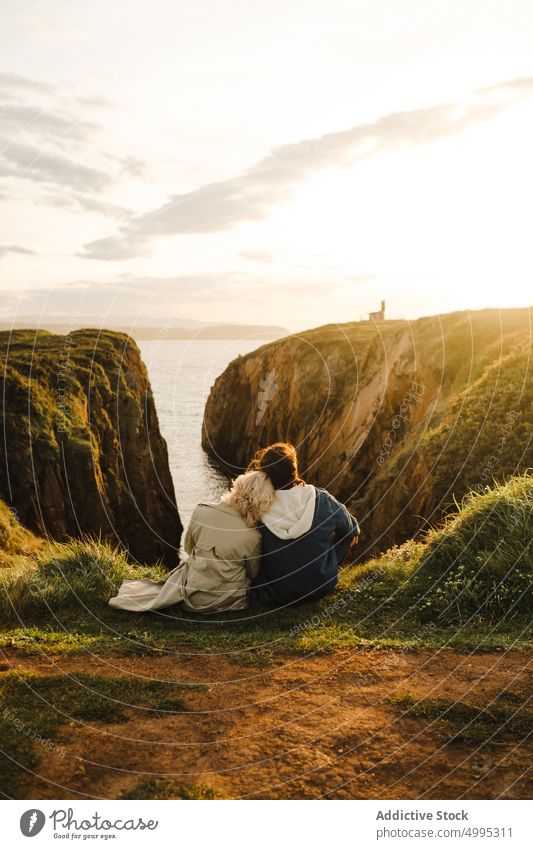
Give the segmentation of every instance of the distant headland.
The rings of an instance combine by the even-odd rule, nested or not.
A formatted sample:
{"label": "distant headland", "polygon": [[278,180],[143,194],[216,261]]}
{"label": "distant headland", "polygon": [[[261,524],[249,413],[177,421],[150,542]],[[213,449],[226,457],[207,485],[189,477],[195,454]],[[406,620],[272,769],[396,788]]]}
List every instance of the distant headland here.
{"label": "distant headland", "polygon": [[[246,339],[272,341],[289,335],[289,330],[280,326],[241,324],[202,324],[194,322],[172,323],[162,320],[158,323],[146,321],[138,326],[133,318],[130,323],[123,321],[118,323],[111,321],[104,322],[106,330],[126,333],[136,340],[223,340]],[[94,330],[102,326],[102,317],[81,315],[73,323],[66,318],[46,319],[35,316],[31,316],[13,324],[0,323],[0,331],[29,329],[33,327],[56,334],[65,335],[73,331],[90,328]]]}

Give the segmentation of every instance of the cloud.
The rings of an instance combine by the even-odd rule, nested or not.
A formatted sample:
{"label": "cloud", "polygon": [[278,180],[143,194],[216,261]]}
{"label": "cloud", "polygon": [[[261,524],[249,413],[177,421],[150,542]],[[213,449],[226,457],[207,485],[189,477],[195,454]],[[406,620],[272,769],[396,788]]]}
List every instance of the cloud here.
{"label": "cloud", "polygon": [[5,176],[24,178],[39,182],[52,183],[82,190],[98,191],[101,187],[111,182],[111,177],[106,172],[94,169],[55,153],[47,153],[32,145],[16,142],[11,142],[0,139],[0,146],[3,145],[2,160],[0,160],[0,175]]}
{"label": "cloud", "polygon": [[50,287],[9,290],[2,293],[0,320],[21,322],[44,323],[52,321],[96,323],[102,326],[112,322],[124,323],[135,320],[138,324],[152,317],[162,321],[175,320],[180,310],[192,311],[203,321],[217,321],[217,310],[222,304],[230,310],[237,301],[251,305],[261,302],[264,292],[268,290],[271,294],[277,291],[300,297],[325,298],[334,285],[343,285],[344,280],[338,283],[310,278],[306,281],[273,280],[269,277],[249,274],[235,269],[221,272],[195,273],[163,277],[123,274],[104,282],[78,280]]}
{"label": "cloud", "polygon": [[0,140],[0,177],[25,181],[31,184],[43,184],[63,197],[64,205],[76,209],[85,209],[121,219],[129,219],[129,213],[119,206],[95,199],[94,196],[124,177],[138,177],[144,173],[144,163],[133,155],[115,156],[100,148],[99,136],[103,127],[89,118],[92,109],[109,106],[111,102],[99,97],[67,97],[56,87],[17,75],[0,73],[0,116],[3,136]]}
{"label": "cloud", "polygon": [[523,77],[504,81],[481,88],[478,92],[480,94],[500,94],[505,92],[523,94],[527,96],[532,92],[533,78],[529,77]]}
{"label": "cloud", "polygon": [[256,262],[261,262],[265,263],[274,261],[274,257],[271,253],[267,251],[255,250],[249,250],[240,252],[240,256],[248,260]]}
{"label": "cloud", "polygon": [[0,90],[17,91],[28,91],[49,93],[55,91],[56,87],[51,84],[40,81],[36,81],[32,79],[19,75],[11,73],[0,72]]}
{"label": "cloud", "polygon": [[27,248],[17,245],[4,245],[0,244],[0,258],[10,253],[13,253],[25,255],[35,255],[35,252]]}
{"label": "cloud", "polygon": [[146,247],[136,241],[129,242],[127,238],[117,238],[113,236],[96,240],[85,246],[83,251],[75,254],[82,258],[87,258],[104,259],[116,261],[126,260],[137,257],[145,256],[148,252]]}
{"label": "cloud", "polygon": [[115,219],[127,219],[131,217],[131,211],[125,207],[79,192],[73,191],[66,195],[48,193],[43,196],[43,202],[51,206],[61,207],[78,211],[83,210],[89,212],[94,212]]}
{"label": "cloud", "polygon": [[147,213],[135,217],[115,235],[86,244],[82,256],[100,259],[132,258],[142,253],[150,239],[163,235],[215,232],[232,228],[241,221],[252,221],[265,217],[273,205],[290,197],[304,181],[316,172],[329,166],[348,167],[380,153],[437,141],[461,132],[510,108],[516,100],[533,94],[533,77],[504,82],[480,89],[465,101],[439,104],[431,107],[393,113],[380,117],[373,123],[357,125],[346,130],[278,147],[246,171],[232,178],[207,184],[189,192],[171,195],[165,204]]}
{"label": "cloud", "polygon": [[[174,318],[183,304],[198,304],[197,311],[203,315],[206,310],[205,306],[219,291],[221,299],[229,296],[225,294],[222,277],[197,274],[170,278],[136,277],[123,275],[114,280],[103,282],[79,280],[50,287],[3,291],[0,312],[0,322],[26,323],[35,326],[45,326],[54,322],[79,325],[110,326],[114,324],[139,323],[151,317],[158,317],[162,321]],[[233,289],[230,297],[235,298]]]}
{"label": "cloud", "polygon": [[69,139],[87,140],[97,128],[95,124],[79,117],[75,120],[67,115],[51,112],[36,104],[30,105],[11,103],[4,103],[1,108],[2,126],[4,133],[9,132],[19,134],[27,130],[34,131],[41,137],[56,141],[60,136]]}
{"label": "cloud", "polygon": [[130,155],[120,159],[121,173],[136,177],[143,177],[146,170],[146,166],[144,162],[135,156]]}
{"label": "cloud", "polygon": [[96,96],[90,96],[88,95],[79,97],[77,101],[80,105],[98,109],[105,109],[116,108],[118,105],[117,101],[107,97],[95,95]]}

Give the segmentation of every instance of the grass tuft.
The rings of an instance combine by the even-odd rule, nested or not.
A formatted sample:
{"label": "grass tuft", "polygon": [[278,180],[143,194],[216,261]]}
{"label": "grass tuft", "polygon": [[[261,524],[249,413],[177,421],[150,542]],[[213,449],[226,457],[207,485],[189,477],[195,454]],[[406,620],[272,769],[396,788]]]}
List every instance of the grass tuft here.
{"label": "grass tuft", "polygon": [[[39,553],[35,561],[26,560],[21,567],[0,576],[1,583],[0,588],[0,614],[8,620],[21,616],[44,616],[68,609],[91,611],[106,604],[126,577],[139,577],[140,573],[129,563],[124,549],[112,546],[99,540],[85,537],[79,540],[74,539],[66,543],[56,543],[48,546]],[[158,579],[164,575],[160,568],[142,569],[142,576]]]}
{"label": "grass tuft", "polygon": [[485,745],[496,744],[511,739],[522,739],[533,734],[533,711],[525,709],[530,705],[531,698],[514,692],[503,691],[490,704],[483,706],[445,698],[418,698],[412,694],[408,693],[393,697],[390,701],[405,716],[424,719],[434,724],[437,731],[449,743],[462,743],[474,745]]}
{"label": "grass tuft", "polygon": [[531,612],[533,581],[533,476],[524,474],[480,493],[473,492],[466,496],[455,515],[449,517],[442,527],[430,534],[414,575],[406,590],[406,595],[413,593],[420,598],[423,618],[431,617],[448,624],[462,623],[470,619],[480,622],[498,622]]}
{"label": "grass tuft", "polygon": [[136,785],[132,788],[121,795],[119,798],[125,800],[147,800],[151,799],[162,800],[176,799],[177,800],[212,800],[217,798],[215,791],[211,787],[204,785],[194,785],[178,786],[172,783],[162,779],[150,779]]}

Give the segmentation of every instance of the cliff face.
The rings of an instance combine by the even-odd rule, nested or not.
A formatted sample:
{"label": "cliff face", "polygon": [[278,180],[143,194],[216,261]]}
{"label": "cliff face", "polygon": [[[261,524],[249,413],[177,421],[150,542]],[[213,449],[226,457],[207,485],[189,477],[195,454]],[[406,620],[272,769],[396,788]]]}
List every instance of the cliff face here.
{"label": "cliff face", "polygon": [[122,544],[136,560],[149,563],[161,558],[169,565],[176,565],[182,527],[177,510],[165,442],[160,433],[153,397],[145,368],[136,345],[126,334],[79,330],[64,337],[37,331],[0,332],[0,344],[3,393],[2,410],[3,425],[0,464],[0,495],[15,512],[23,525],[58,540],[84,533],[101,534],[105,539]]}
{"label": "cliff face", "polygon": [[363,556],[402,541],[440,519],[453,502],[471,488],[532,466],[533,391],[529,310],[485,311],[429,317],[412,322],[357,323],[321,328],[274,342],[232,362],[216,381],[206,405],[203,433],[203,447],[234,472],[245,466],[257,448],[277,440],[290,440],[297,446],[303,473],[308,481],[324,487],[351,506],[364,526]]}

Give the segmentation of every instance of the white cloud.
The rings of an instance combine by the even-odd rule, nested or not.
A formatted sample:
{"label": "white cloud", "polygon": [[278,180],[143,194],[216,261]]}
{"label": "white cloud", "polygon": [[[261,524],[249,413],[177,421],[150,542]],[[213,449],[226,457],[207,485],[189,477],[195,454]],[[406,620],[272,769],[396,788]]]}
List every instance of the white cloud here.
{"label": "white cloud", "polygon": [[48,153],[33,145],[0,139],[0,144],[3,148],[0,163],[0,176],[14,177],[81,190],[97,191],[112,182],[110,175],[103,171],[88,166],[57,153]]}
{"label": "white cloud", "polygon": [[55,194],[51,192],[44,195],[43,199],[47,205],[79,211],[95,212],[101,215],[116,219],[126,219],[131,216],[131,212],[126,207],[116,204],[108,202],[100,198],[85,194],[76,191],[72,191],[65,195],[59,192]]}
{"label": "white cloud", "polygon": [[245,259],[255,262],[261,262],[266,263],[274,261],[274,257],[269,251],[261,250],[249,250],[247,251],[241,251],[239,255]]}
{"label": "white cloud", "polygon": [[17,74],[0,72],[0,90],[5,91],[28,91],[49,93],[55,91],[56,87],[52,84],[31,79]]}
{"label": "white cloud", "polygon": [[106,321],[139,320],[158,317],[162,320],[171,317],[186,306],[192,317],[207,321],[216,320],[217,314],[213,304],[223,305],[231,312],[237,299],[242,303],[256,303],[267,288],[274,299],[280,293],[297,298],[323,298],[331,294],[332,289],[345,283],[342,279],[338,283],[310,278],[300,281],[269,278],[236,270],[222,272],[189,274],[161,277],[124,274],[107,281],[78,280],[50,287],[3,291],[1,316],[5,321],[15,315],[17,321],[40,316],[42,321],[51,320],[69,321],[73,315],[82,317],[86,321],[91,319],[105,326]]}
{"label": "white cloud", "polygon": [[98,202],[93,196],[112,186],[125,175],[139,178],[144,172],[144,163],[133,155],[115,156],[101,149],[100,133],[102,129],[98,123],[90,119],[91,111],[111,104],[105,98],[67,97],[55,86],[17,75],[2,73],[0,77],[0,115],[2,130],[0,141],[0,178],[22,180],[31,185],[45,186],[61,196],[65,206],[99,212],[119,219],[127,217],[123,207],[112,203]]}
{"label": "white cloud", "polygon": [[11,244],[4,245],[0,244],[0,258],[8,254],[12,253],[31,256],[36,252],[22,246]]}
{"label": "white cloud", "polygon": [[500,114],[520,99],[533,95],[533,77],[502,82],[479,90],[464,102],[443,103],[430,107],[393,113],[380,117],[373,123],[357,125],[346,130],[278,147],[246,171],[231,178],[206,184],[193,191],[171,195],[167,202],[147,213],[133,217],[116,235],[85,244],[83,255],[89,258],[110,260],[131,258],[141,255],[152,238],[163,235],[205,233],[229,229],[242,221],[251,221],[264,218],[273,205],[290,197],[301,184],[316,172],[330,166],[343,167],[351,166],[378,154],[444,139]]}

